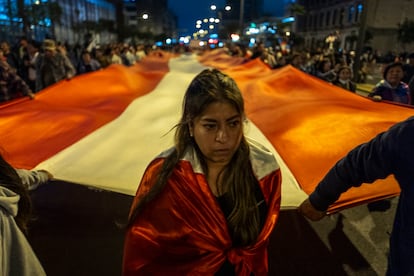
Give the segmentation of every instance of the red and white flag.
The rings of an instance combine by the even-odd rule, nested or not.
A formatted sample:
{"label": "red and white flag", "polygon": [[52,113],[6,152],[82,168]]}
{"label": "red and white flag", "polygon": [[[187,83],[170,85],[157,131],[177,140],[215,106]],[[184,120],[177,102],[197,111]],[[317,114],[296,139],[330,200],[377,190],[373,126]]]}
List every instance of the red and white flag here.
{"label": "red and white flag", "polygon": [[[245,62],[239,58],[230,57],[218,49],[199,56],[193,55],[176,56],[168,53],[146,57],[143,61],[131,67],[115,65],[100,71],[79,76],[69,81],[62,81],[40,92],[34,100],[21,99],[0,106],[1,146],[6,159],[16,167],[30,169],[45,169],[50,171],[56,179],[130,195],[134,195],[146,166],[158,153],[173,145],[173,134],[170,130],[179,121],[183,96],[191,80],[206,67],[214,67],[224,71],[236,80],[244,96],[247,116],[250,122],[246,131],[247,136],[259,141],[275,153],[282,170],[282,208],[297,207],[315,187],[318,182],[337,161],[358,144],[365,142],[394,124],[414,115],[414,109],[402,106],[375,102],[327,83],[289,66],[274,71],[259,60]],[[367,202],[396,195],[400,192],[397,183],[392,176],[379,183],[349,190],[338,200],[333,209],[340,209]]]}

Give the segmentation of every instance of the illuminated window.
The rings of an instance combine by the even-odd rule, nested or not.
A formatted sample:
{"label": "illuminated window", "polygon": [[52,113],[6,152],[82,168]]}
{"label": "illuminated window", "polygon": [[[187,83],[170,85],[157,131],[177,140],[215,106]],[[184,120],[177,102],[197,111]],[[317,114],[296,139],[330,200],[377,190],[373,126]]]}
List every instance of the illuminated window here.
{"label": "illuminated window", "polygon": [[348,23],[351,23],[353,18],[354,18],[355,11],[355,7],[353,5],[349,7],[348,12]]}
{"label": "illuminated window", "polygon": [[358,4],[355,18],[355,22],[359,22],[360,20],[361,15],[363,10],[363,6],[362,4]]}

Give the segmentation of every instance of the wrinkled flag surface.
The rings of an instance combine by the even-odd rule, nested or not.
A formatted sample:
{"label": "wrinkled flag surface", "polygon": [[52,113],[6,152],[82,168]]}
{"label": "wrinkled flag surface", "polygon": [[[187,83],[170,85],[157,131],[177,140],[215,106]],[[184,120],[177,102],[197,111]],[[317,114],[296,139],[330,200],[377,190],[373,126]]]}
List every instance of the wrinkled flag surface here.
{"label": "wrinkled flag surface", "polygon": [[[214,67],[224,71],[236,80],[244,96],[246,112],[249,122],[246,135],[261,142],[275,154],[282,169],[282,208],[297,207],[314,188],[331,167],[350,150],[359,144],[365,142],[394,124],[414,115],[414,109],[382,102],[376,102],[334,86],[289,66],[274,71],[259,60],[246,62],[242,59],[230,57],[218,49],[201,55],[189,54],[179,56],[164,52],[160,55],[150,55],[136,65],[129,67],[113,65],[103,70],[79,76],[69,81],[62,81],[39,92],[34,100],[20,99],[0,106],[0,145],[7,160],[16,167],[30,169],[45,169],[50,171],[56,179],[129,195],[134,195],[146,166],[158,153],[173,145],[173,127],[179,120],[183,95],[191,80],[206,67]],[[345,192],[331,209],[333,211],[399,194],[399,186],[391,175],[386,179]]]}

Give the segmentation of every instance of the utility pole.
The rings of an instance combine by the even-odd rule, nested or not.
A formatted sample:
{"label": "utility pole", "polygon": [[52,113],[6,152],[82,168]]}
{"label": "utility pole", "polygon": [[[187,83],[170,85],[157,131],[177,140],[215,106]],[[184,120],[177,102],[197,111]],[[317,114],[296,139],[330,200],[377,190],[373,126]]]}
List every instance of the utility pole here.
{"label": "utility pole", "polygon": [[240,13],[239,22],[240,36],[244,35],[243,34],[243,29],[244,13],[244,0],[240,0]]}

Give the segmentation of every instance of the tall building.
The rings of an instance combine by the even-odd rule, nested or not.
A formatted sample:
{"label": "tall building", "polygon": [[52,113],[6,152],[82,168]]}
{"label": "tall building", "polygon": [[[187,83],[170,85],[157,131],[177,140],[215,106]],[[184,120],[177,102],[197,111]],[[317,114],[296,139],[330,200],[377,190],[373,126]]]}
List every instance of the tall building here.
{"label": "tall building", "polygon": [[[22,17],[18,15],[17,7],[19,1],[15,0],[0,0],[0,39],[14,42],[18,37],[27,36],[33,39],[40,41],[47,37],[53,38],[58,41],[73,44],[78,43],[82,44],[92,36],[97,42],[105,43],[116,39],[115,32],[108,31],[104,26],[115,26],[115,16],[116,18],[114,5],[107,1],[103,0],[58,0],[54,1],[42,0],[24,0],[24,13]],[[100,29],[98,33],[96,29]]]}
{"label": "tall building", "polygon": [[173,13],[168,7],[168,0],[137,0],[136,5],[136,9],[138,17],[138,27],[140,31],[152,33],[156,36],[177,37],[176,29],[177,31],[177,18]]}
{"label": "tall building", "polygon": [[[263,10],[264,0],[226,0],[226,4],[232,6],[232,11],[226,17],[225,13],[223,16],[224,20],[229,23],[233,22],[234,23],[238,21],[239,27],[243,27],[246,23],[251,21],[256,20],[262,17],[264,12]],[[241,14],[241,9],[243,11]]]}

